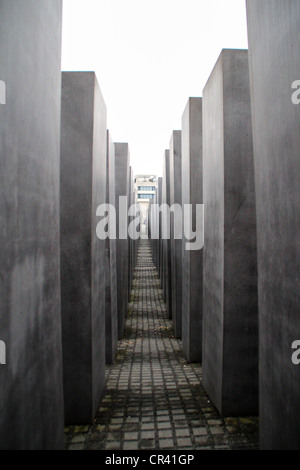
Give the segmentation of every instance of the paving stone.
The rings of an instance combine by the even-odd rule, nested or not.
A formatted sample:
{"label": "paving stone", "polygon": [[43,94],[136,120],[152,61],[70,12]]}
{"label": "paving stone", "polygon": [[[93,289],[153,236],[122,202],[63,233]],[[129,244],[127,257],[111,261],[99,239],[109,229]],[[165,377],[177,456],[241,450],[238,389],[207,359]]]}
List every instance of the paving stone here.
{"label": "paving stone", "polygon": [[225,445],[225,444],[227,445],[229,441],[227,437],[228,436],[222,435],[215,435],[217,436],[213,436],[213,441],[215,445]]}
{"label": "paving stone", "polygon": [[118,419],[113,419],[111,420],[111,424],[117,424],[115,425],[119,424],[122,425],[123,421],[123,419],[116,418]]}
{"label": "paving stone", "polygon": [[188,428],[184,428],[186,429],[176,429],[176,436],[179,437],[183,437],[190,436],[190,432]]}
{"label": "paving stone", "polygon": [[110,425],[108,426],[108,430],[111,432],[116,432],[121,430],[122,428],[122,424],[118,424],[120,425]]}
{"label": "paving stone", "polygon": [[110,442],[108,441],[105,446],[105,450],[120,450],[121,448],[121,442],[119,441],[112,441]]}
{"label": "paving stone", "polygon": [[192,446],[192,442],[190,438],[179,438],[177,439],[178,447],[190,447]]}
{"label": "paving stone", "polygon": [[126,424],[123,426],[123,430],[127,432],[131,432],[138,431],[139,429],[139,424]]}
{"label": "paving stone", "polygon": [[161,430],[165,429],[167,430],[172,429],[172,424],[169,422],[162,422],[164,423],[158,422],[157,425],[158,429]]}
{"label": "paving stone", "polygon": [[217,445],[213,447],[215,448],[213,449],[218,450],[230,450],[230,449],[229,445]]}
{"label": "paving stone", "polygon": [[121,432],[117,432],[119,433],[108,433],[107,436],[107,440],[110,441],[116,441],[116,440],[120,441],[121,437]]}
{"label": "paving stone", "polygon": [[93,441],[104,442],[105,442],[106,436],[107,435],[103,432],[100,433],[96,432],[92,432],[89,438],[89,442]]}
{"label": "paving stone", "polygon": [[144,431],[146,432],[141,432],[141,438],[145,440],[150,439],[155,439],[155,432],[153,431]]}
{"label": "paving stone", "polygon": [[186,420],[182,420],[180,421],[175,421],[174,424],[175,429],[179,429],[186,428],[187,426],[187,422]]}
{"label": "paving stone", "polygon": [[74,431],[74,433],[87,433],[89,429],[89,426],[75,426]]}
{"label": "paving stone", "polygon": [[141,450],[142,449],[155,449],[155,440],[148,440],[142,439],[140,443]]}
{"label": "paving stone", "polygon": [[124,435],[124,440],[137,440],[138,438],[138,433],[136,432],[126,432]]}
{"label": "paving stone", "polygon": [[123,446],[123,450],[138,450],[138,443],[136,442],[124,442]]}
{"label": "paving stone", "polygon": [[211,444],[211,438],[209,437],[197,437],[195,440],[196,448],[201,447],[207,446]]}
{"label": "paving stone", "polygon": [[143,430],[153,430],[155,426],[154,423],[150,423],[151,422],[147,423],[142,423],[141,428]]}
{"label": "paving stone", "polygon": [[170,422],[170,420],[169,415],[165,415],[163,416],[157,416],[157,421],[160,422],[166,422],[166,421]]}
{"label": "paving stone", "polygon": [[163,440],[159,440],[159,445],[160,449],[174,449],[174,441],[171,439],[161,439]]}
{"label": "paving stone", "polygon": [[210,429],[210,431],[211,433],[216,435],[225,433],[225,428],[220,426],[212,426]]}
{"label": "paving stone", "polygon": [[105,444],[104,442],[92,441],[91,441],[87,444],[86,449],[87,450],[95,450],[99,451],[100,450],[104,450]]}
{"label": "paving stone", "polygon": [[193,428],[193,432],[194,436],[203,436],[208,435],[208,429],[203,427],[204,428],[201,427],[197,428]]}
{"label": "paving stone", "polygon": [[208,420],[207,423],[208,421],[208,425],[213,426],[218,426],[223,424],[222,420]]}
{"label": "paving stone", "polygon": [[159,435],[159,439],[166,438],[172,438],[173,434],[172,430],[159,430],[158,435]]}
{"label": "paving stone", "polygon": [[84,443],[86,439],[87,435],[85,434],[79,434],[75,435],[72,439],[71,444],[82,443]]}
{"label": "paving stone", "polygon": [[160,416],[161,417],[162,417],[166,415],[167,416],[169,416],[169,414],[168,410],[160,410],[157,412],[158,420]]}
{"label": "paving stone", "polygon": [[75,444],[71,444],[69,448],[69,450],[77,451],[79,450],[83,450],[84,446],[84,444],[82,443],[79,443]]}

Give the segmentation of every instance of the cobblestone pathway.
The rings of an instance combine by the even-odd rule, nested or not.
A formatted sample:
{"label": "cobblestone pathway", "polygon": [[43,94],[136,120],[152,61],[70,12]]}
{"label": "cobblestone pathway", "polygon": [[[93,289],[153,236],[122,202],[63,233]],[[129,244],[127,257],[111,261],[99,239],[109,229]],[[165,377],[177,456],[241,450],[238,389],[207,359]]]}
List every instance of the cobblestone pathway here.
{"label": "cobblestone pathway", "polygon": [[161,449],[168,450],[187,449],[191,450],[202,449],[258,449],[258,422],[257,418],[230,419],[222,420],[207,396],[201,384],[201,366],[197,364],[187,364],[181,348],[181,341],[174,338],[171,324],[167,314],[157,273],[152,261],[148,241],[141,241],[138,260],[124,339],[120,344],[115,364],[107,369],[107,381],[105,393],[100,406],[98,415],[93,426],[72,426],[66,430],[66,448],[73,450],[118,450]]}

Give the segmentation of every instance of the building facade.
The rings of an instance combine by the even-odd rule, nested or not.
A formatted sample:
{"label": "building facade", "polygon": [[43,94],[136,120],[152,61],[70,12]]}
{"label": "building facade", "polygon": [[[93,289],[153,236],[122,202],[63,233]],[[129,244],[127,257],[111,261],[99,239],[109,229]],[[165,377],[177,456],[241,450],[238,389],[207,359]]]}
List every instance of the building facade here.
{"label": "building facade", "polygon": [[135,202],[140,205],[141,217],[141,234],[145,236],[148,232],[148,211],[149,203],[154,200],[156,191],[158,186],[158,180],[157,176],[153,175],[137,175],[134,179]]}

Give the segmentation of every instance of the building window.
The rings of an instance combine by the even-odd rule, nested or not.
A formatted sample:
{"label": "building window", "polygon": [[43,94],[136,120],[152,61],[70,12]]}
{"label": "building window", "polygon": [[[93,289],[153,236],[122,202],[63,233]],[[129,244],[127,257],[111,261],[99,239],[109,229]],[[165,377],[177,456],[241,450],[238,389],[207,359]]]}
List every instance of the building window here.
{"label": "building window", "polygon": [[155,191],[156,188],[155,187],[147,186],[139,186],[138,189],[138,191]]}
{"label": "building window", "polygon": [[138,199],[145,199],[149,200],[150,199],[154,199],[154,194],[139,194],[138,197]]}

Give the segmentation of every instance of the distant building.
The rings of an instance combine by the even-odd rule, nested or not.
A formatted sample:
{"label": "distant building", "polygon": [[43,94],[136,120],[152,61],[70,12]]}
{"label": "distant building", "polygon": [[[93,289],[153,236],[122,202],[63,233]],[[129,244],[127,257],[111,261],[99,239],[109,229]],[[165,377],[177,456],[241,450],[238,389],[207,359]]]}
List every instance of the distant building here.
{"label": "distant building", "polygon": [[153,175],[137,175],[134,179],[135,202],[140,205],[141,215],[141,231],[144,236],[147,232],[148,216],[148,207],[150,202],[154,199],[155,195],[158,185],[158,180],[157,176]]}

